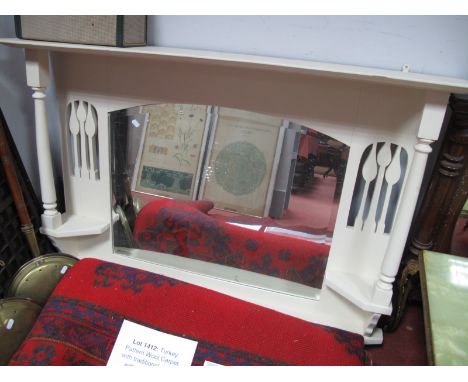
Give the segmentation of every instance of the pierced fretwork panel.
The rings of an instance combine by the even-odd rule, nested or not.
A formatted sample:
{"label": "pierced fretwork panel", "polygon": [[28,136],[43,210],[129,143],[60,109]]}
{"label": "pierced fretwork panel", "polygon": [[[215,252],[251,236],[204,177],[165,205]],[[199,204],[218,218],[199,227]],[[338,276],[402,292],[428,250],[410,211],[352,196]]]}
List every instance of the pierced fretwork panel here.
{"label": "pierced fretwork panel", "polygon": [[391,231],[407,168],[408,158],[407,152],[402,146],[386,142],[378,142],[368,146],[364,151],[360,163],[347,224],[357,229],[377,233],[390,233]]}
{"label": "pierced fretwork panel", "polygon": [[99,180],[98,121],[96,107],[85,101],[80,100],[76,100],[69,103],[67,107],[67,115],[70,150],[71,157],[69,158],[74,176],[86,179]]}

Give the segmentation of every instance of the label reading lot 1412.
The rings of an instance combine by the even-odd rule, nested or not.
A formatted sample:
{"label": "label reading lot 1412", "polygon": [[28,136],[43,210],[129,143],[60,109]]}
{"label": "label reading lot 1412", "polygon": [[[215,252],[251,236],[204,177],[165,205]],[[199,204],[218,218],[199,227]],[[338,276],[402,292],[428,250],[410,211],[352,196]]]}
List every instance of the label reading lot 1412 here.
{"label": "label reading lot 1412", "polygon": [[168,334],[125,320],[121,328],[107,365],[110,366],[190,366],[192,362],[198,342]]}

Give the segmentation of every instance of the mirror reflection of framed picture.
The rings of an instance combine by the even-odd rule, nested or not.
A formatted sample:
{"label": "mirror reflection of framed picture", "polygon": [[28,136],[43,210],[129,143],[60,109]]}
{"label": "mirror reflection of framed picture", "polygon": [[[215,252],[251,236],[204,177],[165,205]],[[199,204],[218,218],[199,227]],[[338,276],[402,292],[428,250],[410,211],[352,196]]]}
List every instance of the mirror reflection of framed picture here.
{"label": "mirror reflection of framed picture", "polygon": [[284,126],[286,122],[279,118],[243,110],[221,107],[214,109],[214,123],[210,139],[204,175],[201,186],[199,198],[211,200],[216,208],[233,212],[257,216],[268,216],[284,133]]}
{"label": "mirror reflection of framed picture", "polygon": [[142,135],[132,183],[132,190],[139,192],[155,195],[181,199],[195,199],[201,170],[201,164],[211,116],[211,106],[184,104],[159,104],[143,106],[143,112],[147,114],[147,122]]}

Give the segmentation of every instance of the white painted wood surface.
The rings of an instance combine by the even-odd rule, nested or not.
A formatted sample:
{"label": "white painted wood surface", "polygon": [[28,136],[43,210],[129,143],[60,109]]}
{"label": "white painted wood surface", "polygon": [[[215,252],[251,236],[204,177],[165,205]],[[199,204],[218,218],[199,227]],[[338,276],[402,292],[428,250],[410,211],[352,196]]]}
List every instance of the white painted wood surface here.
{"label": "white painted wood surface", "polygon": [[316,76],[331,76],[342,79],[356,79],[387,84],[391,83],[396,85],[450,91],[454,92],[468,90],[468,81],[455,78],[428,75],[401,71],[402,72],[374,68],[316,62],[310,61],[248,55],[186,49],[148,46],[144,47],[119,48],[102,46],[60,43],[28,40],[22,40],[14,38],[0,38],[0,44],[23,48],[33,48],[42,50],[80,53],[102,55],[109,55],[140,58],[154,58],[160,60],[166,57],[172,60],[176,59],[182,61],[194,61],[205,60],[215,62],[221,65],[234,65],[262,66],[274,68],[282,68],[289,71],[313,71]]}
{"label": "white painted wood surface", "polygon": [[48,122],[46,104],[46,89],[49,84],[49,56],[47,52],[34,50],[26,50],[26,73],[28,86],[34,91],[32,97],[34,101],[35,118],[37,155],[42,199],[44,212],[41,218],[42,225],[47,228],[56,228],[61,225],[61,216],[57,209],[57,201],[54,178],[48,128]]}
{"label": "white painted wood surface", "polygon": [[[61,114],[62,170],[65,191],[66,223],[45,232],[53,237],[60,249],[80,257],[95,257],[163,274],[206,287],[310,321],[360,333],[371,339],[379,338],[379,333],[372,334],[379,315],[391,313],[391,286],[400,262],[419,191],[430,143],[438,138],[449,93],[468,91],[468,81],[373,69],[262,57],[150,47],[126,49],[29,41],[1,38],[0,43],[18,47],[26,47],[42,57],[52,51],[58,91],[58,103]],[[109,160],[101,160],[99,166],[100,179],[76,178],[71,161],[66,109],[72,100],[82,100],[95,107],[97,116],[99,151],[101,158],[110,158],[108,112],[151,103],[165,102],[214,104],[274,115],[320,131],[349,145],[351,149],[326,272],[326,279],[318,300],[285,294],[205,275],[169,264],[162,258],[138,251],[129,255],[115,253],[112,242],[112,220]],[[348,226],[348,218],[362,154],[366,148],[379,142],[397,145],[408,152],[408,168],[392,230],[387,234],[378,229],[364,230]],[[385,180],[384,168],[388,170],[388,158],[378,158],[375,151],[375,160],[381,164],[368,178]],[[41,183],[53,184],[53,178],[41,174]],[[41,61],[29,60],[33,66]]]}
{"label": "white painted wood surface", "polygon": [[76,110],[77,102],[70,102],[70,108],[69,129],[72,136],[72,148],[74,159],[74,176],[81,176],[81,153],[80,146],[81,148],[80,138],[79,133],[80,135],[80,128],[77,116],[76,115]]}

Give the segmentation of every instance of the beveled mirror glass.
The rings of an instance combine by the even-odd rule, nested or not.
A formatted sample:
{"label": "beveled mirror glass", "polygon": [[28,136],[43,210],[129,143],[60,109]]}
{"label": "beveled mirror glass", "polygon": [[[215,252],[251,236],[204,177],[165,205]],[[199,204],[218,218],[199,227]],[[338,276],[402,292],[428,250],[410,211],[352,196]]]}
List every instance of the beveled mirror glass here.
{"label": "beveled mirror glass", "polygon": [[117,253],[210,276],[308,298],[319,298],[335,223],[350,147],[313,129],[281,118],[248,111],[210,105],[174,104],[157,104],[142,106],[110,113],[113,210],[118,218],[113,227],[114,248]]}

